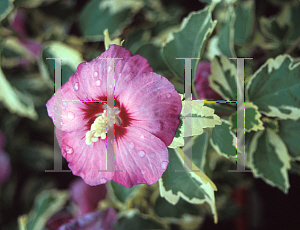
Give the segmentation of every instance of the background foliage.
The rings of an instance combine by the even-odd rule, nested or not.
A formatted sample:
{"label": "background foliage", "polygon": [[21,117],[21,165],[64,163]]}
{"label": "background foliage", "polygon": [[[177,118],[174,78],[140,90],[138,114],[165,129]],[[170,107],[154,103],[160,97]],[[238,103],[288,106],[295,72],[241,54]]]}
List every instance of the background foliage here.
{"label": "background foliage", "polygon": [[[113,182],[106,184],[107,193],[93,209],[102,211],[94,217],[104,224],[106,220],[103,216],[114,218],[114,211],[119,214],[112,228],[121,229],[229,229],[277,229],[284,228],[297,229],[299,225],[299,180],[296,175],[300,173],[300,149],[299,145],[300,129],[300,1],[268,0],[263,1],[241,0],[131,0],[92,0],[88,1],[70,0],[1,0],[0,5],[0,126],[7,143],[0,145],[10,158],[11,172],[8,179],[0,187],[0,229],[9,229],[57,229],[49,221],[58,220],[63,224],[74,218],[73,227],[80,222],[75,217],[80,205],[72,196],[71,183],[77,178],[70,173],[45,173],[45,170],[53,169],[53,156],[54,126],[47,114],[45,104],[54,92],[54,62],[46,57],[72,57],[62,62],[62,83],[66,82],[75,71],[78,64],[84,61],[89,61],[98,56],[105,50],[103,32],[107,27],[111,37],[125,39],[123,46],[135,54],[139,54],[147,58],[154,71],[168,78],[179,93],[184,93],[184,61],[174,59],[178,57],[198,57],[211,63],[210,87],[225,100],[236,100],[236,63],[228,57],[253,57],[245,62],[245,119],[246,165],[253,173],[227,173],[236,168],[235,160],[236,150],[236,103],[210,103],[206,100],[205,105],[214,109],[221,118],[223,124],[211,129],[205,129],[203,134],[187,139],[183,151],[192,148],[194,166],[202,170],[205,175],[188,173],[174,174],[171,169],[183,169],[182,156],[177,149],[169,149],[170,163],[160,182],[150,186],[141,185],[128,189]],[[213,181],[217,189],[205,187],[206,175]],[[192,78],[196,79],[198,61],[192,61]],[[219,221],[217,225],[212,224],[217,212]],[[194,97],[198,98],[197,91],[193,90]],[[62,169],[68,169],[65,160]],[[261,189],[268,191],[267,196]],[[83,194],[88,195],[89,189]]]}

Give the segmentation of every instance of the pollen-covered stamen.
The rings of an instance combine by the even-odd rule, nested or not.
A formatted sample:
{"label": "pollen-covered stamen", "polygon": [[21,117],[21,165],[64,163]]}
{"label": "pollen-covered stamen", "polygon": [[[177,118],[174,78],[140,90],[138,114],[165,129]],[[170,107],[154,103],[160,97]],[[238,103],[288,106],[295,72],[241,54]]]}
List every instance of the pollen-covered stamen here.
{"label": "pollen-covered stamen", "polygon": [[114,107],[115,108],[109,108],[111,107],[107,106],[106,110],[104,110],[102,114],[98,115],[94,122],[91,126],[91,130],[86,133],[86,139],[85,141],[87,145],[91,145],[92,142],[97,142],[99,137],[105,140],[107,131],[115,124],[115,122],[119,125],[120,125],[120,121],[119,114],[120,110],[118,108]]}

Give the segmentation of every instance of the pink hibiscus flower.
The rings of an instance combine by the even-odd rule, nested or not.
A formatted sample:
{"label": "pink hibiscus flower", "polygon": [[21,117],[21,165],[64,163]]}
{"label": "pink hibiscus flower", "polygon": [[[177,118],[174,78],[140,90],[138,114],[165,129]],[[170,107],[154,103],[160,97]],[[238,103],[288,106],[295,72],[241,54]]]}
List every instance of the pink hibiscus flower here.
{"label": "pink hibiscus flower", "polygon": [[219,100],[223,100],[223,98],[210,87],[208,78],[211,73],[211,66],[210,62],[202,61],[200,61],[198,66],[195,78],[195,89],[198,95],[199,99],[208,99]]}
{"label": "pink hibiscus flower", "polygon": [[105,198],[107,191],[106,186],[102,184],[97,186],[90,186],[85,183],[84,182],[81,178],[77,178],[71,185],[70,188],[70,192],[73,202],[77,203],[78,209],[76,215],[77,216],[79,216],[95,211],[98,206],[99,201],[105,199]]}
{"label": "pink hibiscus flower", "polygon": [[[72,75],[67,83],[61,87],[61,98],[64,102],[55,101],[55,94],[47,103],[48,113],[55,123],[55,117],[61,110],[61,130],[55,129],[63,155],[69,163],[69,167],[75,175],[81,176],[88,185],[96,185],[103,184],[110,180],[112,180],[129,188],[134,185],[143,183],[152,184],[158,180],[166,169],[168,164],[168,153],[167,148],[171,143],[178,127],[181,108],[181,100],[173,85],[165,78],[153,72],[147,60],[139,55],[132,56],[129,50],[117,45],[112,46],[99,57],[87,63],[81,63],[78,67],[76,72]],[[115,154],[114,159],[114,171],[106,172],[101,171],[107,169],[107,147],[110,143],[114,145]],[[115,71],[114,75],[115,87],[107,87],[107,72],[111,73],[112,69],[104,58],[123,58],[115,60]],[[110,98],[114,97],[114,107],[107,106],[107,91]],[[115,140],[110,140],[105,134],[114,128]],[[76,99],[80,103],[71,103]]]}

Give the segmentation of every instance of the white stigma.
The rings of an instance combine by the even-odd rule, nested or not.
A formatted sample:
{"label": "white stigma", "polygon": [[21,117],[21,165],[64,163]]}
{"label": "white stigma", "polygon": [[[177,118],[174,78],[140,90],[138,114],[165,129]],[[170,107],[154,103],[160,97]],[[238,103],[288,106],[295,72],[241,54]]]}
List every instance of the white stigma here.
{"label": "white stigma", "polygon": [[85,142],[88,146],[92,144],[92,142],[97,142],[100,136],[101,139],[106,139],[106,135],[107,131],[108,130],[115,124],[115,120],[120,126],[120,120],[118,115],[120,111],[118,108],[112,108],[108,107],[106,111],[105,109],[102,114],[97,117],[94,122],[91,126],[90,131],[87,132]]}

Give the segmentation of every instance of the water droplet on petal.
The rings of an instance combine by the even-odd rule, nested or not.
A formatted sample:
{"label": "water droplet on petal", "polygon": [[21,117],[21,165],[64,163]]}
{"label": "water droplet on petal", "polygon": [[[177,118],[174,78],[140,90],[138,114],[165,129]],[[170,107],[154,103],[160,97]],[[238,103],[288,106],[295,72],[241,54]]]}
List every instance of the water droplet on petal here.
{"label": "water droplet on petal", "polygon": [[168,162],[167,161],[163,161],[161,164],[161,168],[165,170],[167,168],[168,164]]}
{"label": "water droplet on petal", "polygon": [[138,154],[140,157],[144,157],[145,156],[145,152],[143,151],[139,151]]}
{"label": "water droplet on petal", "polygon": [[143,174],[147,173],[143,170],[141,170],[141,173]]}
{"label": "water droplet on petal", "polygon": [[101,81],[99,80],[96,81],[96,86],[100,87],[99,86],[101,85]]}
{"label": "water droplet on petal", "polygon": [[101,178],[100,181],[101,184],[103,184],[107,182],[107,179],[103,178]]}
{"label": "water droplet on petal", "polygon": [[178,111],[178,106],[173,106],[172,110],[176,112]]}
{"label": "water droplet on petal", "polygon": [[56,106],[54,106],[54,111],[58,111],[58,107]]}
{"label": "water droplet on petal", "polygon": [[98,72],[96,70],[93,74],[94,77],[97,77],[98,76]]}
{"label": "water droplet on petal", "polygon": [[112,85],[109,85],[109,88],[112,88]]}
{"label": "water droplet on petal", "polygon": [[162,130],[162,125],[159,123],[157,126],[158,130]]}
{"label": "water droplet on petal", "polygon": [[73,148],[67,145],[65,148],[67,154],[72,154],[73,152]]}
{"label": "water droplet on petal", "polygon": [[111,65],[110,67],[109,65],[107,68],[107,73],[110,73],[112,69]]}
{"label": "water droplet on petal", "polygon": [[171,93],[167,93],[166,96],[168,98],[172,97],[171,96]]}
{"label": "water droplet on petal", "polygon": [[72,120],[76,117],[75,116],[73,112],[68,112],[68,115],[67,115],[70,120]]}
{"label": "water droplet on petal", "polygon": [[67,103],[65,102],[63,102],[63,106],[66,107],[67,105]]}
{"label": "water droplet on petal", "polygon": [[129,145],[129,146],[131,149],[134,148],[134,143],[130,142]]}
{"label": "water droplet on petal", "polygon": [[74,89],[76,92],[79,88],[79,83],[77,81],[74,85]]}
{"label": "water droplet on petal", "polygon": [[141,139],[144,139],[145,138],[144,135],[141,135]]}

